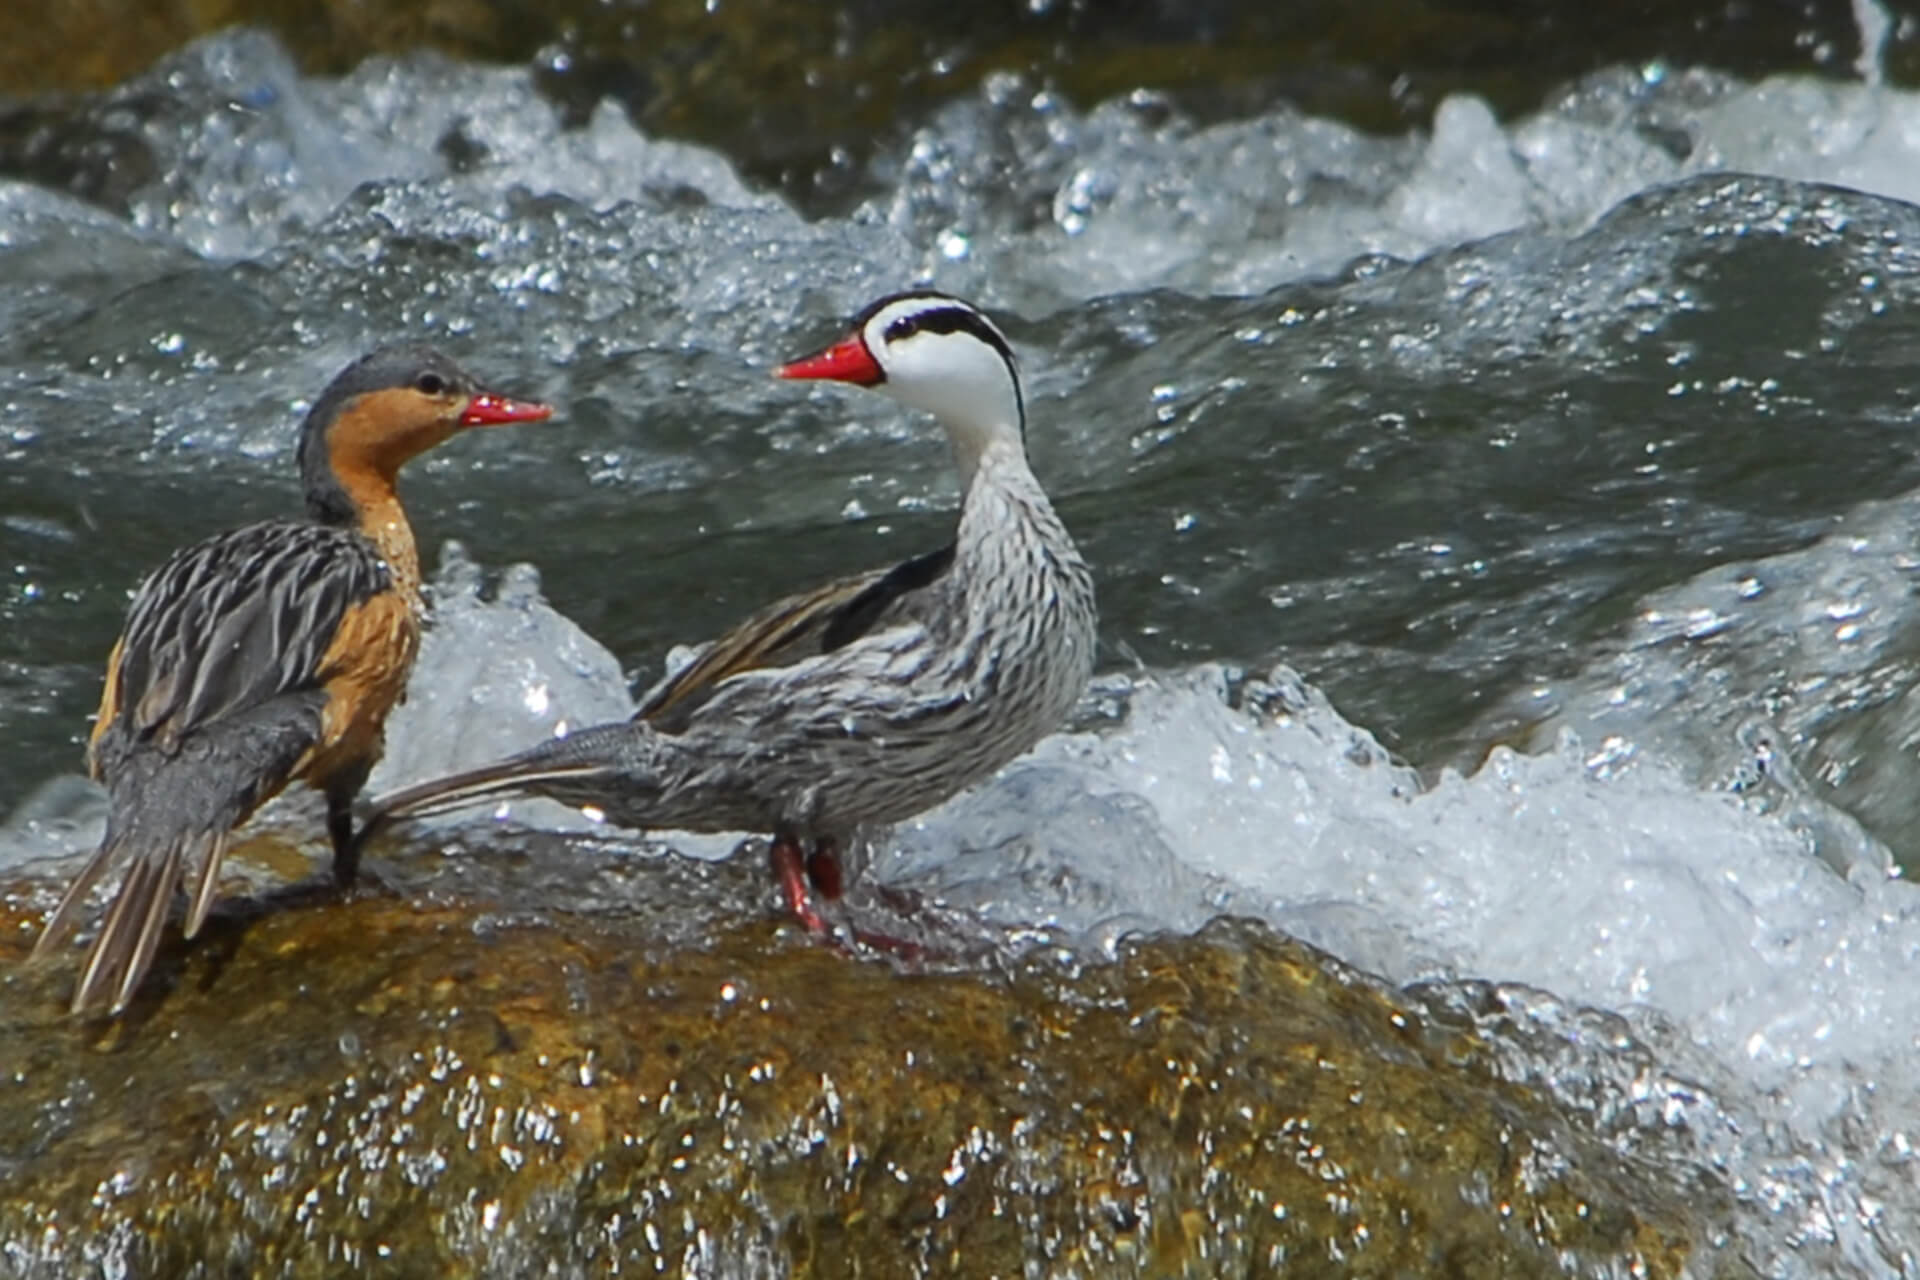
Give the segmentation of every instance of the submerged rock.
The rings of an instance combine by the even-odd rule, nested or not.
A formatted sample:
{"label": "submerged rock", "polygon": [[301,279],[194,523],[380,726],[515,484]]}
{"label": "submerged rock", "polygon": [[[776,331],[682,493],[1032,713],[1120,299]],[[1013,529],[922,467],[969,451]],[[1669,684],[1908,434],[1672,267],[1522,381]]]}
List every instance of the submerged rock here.
{"label": "submerged rock", "polygon": [[[342,904],[290,891],[226,908],[196,944],[167,943],[147,988],[122,1022],[78,1022],[62,1015],[72,963],[20,966],[55,886],[16,881],[0,906],[0,1269],[11,1275],[599,1274],[619,1270],[705,1275],[1112,1274],[1676,1274],[1721,1210],[1714,1195],[1620,1152],[1537,1092],[1500,1078],[1498,1048],[1440,1008],[1351,973],[1316,951],[1245,922],[1122,944],[1114,961],[1081,965],[1056,948],[911,966],[847,953],[759,915],[761,865],[615,853],[602,844],[547,840],[524,856],[434,859],[423,884]],[[577,886],[575,913],[546,900],[564,883]]]}

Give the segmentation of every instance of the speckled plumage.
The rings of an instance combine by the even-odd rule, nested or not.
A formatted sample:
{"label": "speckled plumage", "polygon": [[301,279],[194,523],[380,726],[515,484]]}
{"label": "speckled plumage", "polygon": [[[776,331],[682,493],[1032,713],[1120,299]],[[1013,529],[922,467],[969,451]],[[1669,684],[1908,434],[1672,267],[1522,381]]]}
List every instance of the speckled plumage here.
{"label": "speckled plumage", "polygon": [[[873,350],[886,393],[938,414],[953,440],[965,486],[953,548],[779,602],[721,639],[646,695],[634,720],[584,729],[490,766],[409,787],[376,803],[379,817],[440,810],[490,795],[532,792],[600,810],[623,826],[763,831],[799,838],[843,839],[862,824],[897,822],[930,808],[1009,762],[1060,725],[1086,685],[1093,666],[1096,615],[1091,575],[1027,462],[1017,377],[1003,338],[993,343],[969,330],[988,323],[969,306],[942,295],[920,293],[883,300],[857,321],[856,337]],[[925,348],[912,362],[899,355],[902,343]]]}

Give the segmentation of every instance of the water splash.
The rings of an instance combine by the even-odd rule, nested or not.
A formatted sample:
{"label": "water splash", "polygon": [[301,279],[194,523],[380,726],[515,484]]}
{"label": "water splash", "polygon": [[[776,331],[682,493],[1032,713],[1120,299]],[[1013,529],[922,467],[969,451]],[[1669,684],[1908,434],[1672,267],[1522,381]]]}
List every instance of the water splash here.
{"label": "water splash", "polygon": [[[1903,1247],[1890,1222],[1920,1220],[1914,1189],[1846,1156],[1860,1125],[1894,1142],[1920,995],[1904,977],[1920,953],[1920,886],[1865,873],[1843,880],[1818,856],[1819,832],[1683,777],[1654,754],[1563,735],[1539,756],[1496,749],[1472,775],[1446,774],[1430,788],[1286,668],[1255,676],[1205,666],[1182,673],[1104,677],[1088,697],[1079,731],[1057,735],[987,784],[878,839],[870,874],[876,882],[1045,941],[1107,954],[1126,933],[1193,928],[1223,912],[1259,918],[1459,1009],[1503,1044],[1510,1076],[1549,1088],[1628,1145],[1661,1149],[1678,1132],[1703,1164],[1723,1170],[1744,1207],[1742,1247],[1782,1275],[1815,1258],[1827,1274],[1882,1275],[1882,1247]],[[448,612],[446,646],[468,653],[495,646],[488,669],[517,670],[526,659],[522,626],[499,611]],[[423,665],[416,687],[425,706],[462,676]],[[465,746],[478,754],[523,745],[481,723]],[[485,842],[498,814],[467,818],[463,840]],[[1838,816],[1815,796],[1802,795],[1800,815]],[[541,827],[547,813],[523,808],[515,821]],[[415,762],[395,757],[388,767],[409,775]]]}
{"label": "water splash", "polygon": [[[451,528],[540,559],[557,602],[638,662],[763,603],[770,561],[799,581],[878,561],[941,535],[951,484],[939,445],[884,408],[769,392],[765,365],[872,294],[922,275],[1004,306],[1032,376],[1038,461],[1103,573],[1110,644],[1140,647],[1174,674],[1104,685],[1105,727],[1059,737],[991,785],[896,833],[876,850],[875,877],[1102,950],[1127,929],[1187,928],[1221,910],[1259,916],[1397,979],[1433,981],[1516,1042],[1513,1068],[1580,1097],[1585,1041],[1635,1036],[1663,1064],[1620,1084],[1606,1123],[1690,1128],[1751,1209],[1751,1257],[1765,1273],[1897,1274],[1914,1252],[1906,1131],[1916,927],[1911,888],[1882,874],[1912,796],[1908,609],[1915,217],[1915,176],[1915,95],[1864,85],[1650,68],[1601,73],[1507,125],[1467,97],[1443,103],[1430,131],[1380,139],[1287,111],[1200,129],[1145,94],[1081,111],[1015,79],[948,108],[872,171],[881,194],[850,218],[808,222],[710,153],[649,140],[612,112],[566,131],[518,72],[378,61],[339,81],[302,78],[262,37],[239,33],[193,47],[135,87],[158,111],[103,98],[97,123],[153,162],[95,206],[16,184],[0,189],[0,385],[9,655],[0,676],[13,770],[71,757],[134,560],[152,564],[200,517],[281,509],[287,429],[311,391],[373,335],[405,330],[477,353],[476,367],[568,403],[572,421],[529,439],[490,438],[420,469],[408,496],[426,537]],[[394,779],[446,767],[448,740],[479,756],[624,707],[621,671],[515,575],[490,599],[462,569],[446,582],[423,685],[395,723]],[[7,846],[34,855],[88,844],[90,793],[59,781],[18,817]],[[1511,687],[1556,689],[1565,714],[1530,738],[1541,754],[1486,753],[1483,704]],[[1423,784],[1381,741],[1429,766],[1460,744],[1475,767]],[[1252,681],[1194,658],[1259,656]],[[1268,669],[1279,648],[1313,678]]]}

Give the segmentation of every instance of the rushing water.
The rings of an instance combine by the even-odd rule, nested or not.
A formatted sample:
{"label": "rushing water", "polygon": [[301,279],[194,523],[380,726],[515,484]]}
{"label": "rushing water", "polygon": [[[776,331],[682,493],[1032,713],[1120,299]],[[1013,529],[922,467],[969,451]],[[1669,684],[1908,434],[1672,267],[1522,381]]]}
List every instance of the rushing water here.
{"label": "rushing water", "polygon": [[[1097,942],[1129,927],[1191,927],[1222,908],[1257,914],[1395,979],[1487,979],[1538,988],[1621,1014],[1665,1064],[1642,1113],[1616,1122],[1689,1133],[1750,1210],[1735,1243],[1763,1274],[1901,1275],[1920,1269],[1912,1159],[1920,899],[1888,867],[1919,860],[1912,579],[1920,99],[1881,87],[1656,69],[1603,74],[1503,126],[1477,101],[1441,105],[1430,135],[1372,137],[1287,111],[1196,129],[1150,94],[1081,112],[1014,80],[996,80],[877,161],[850,216],[808,221],[718,155],[638,135],[615,110],[563,131],[525,74],[437,61],[375,62],[339,82],[302,79],[264,38],[231,34],[187,51],[92,109],[151,167],[127,178],[125,219],[25,184],[0,187],[0,806],[22,802],[12,856],[84,844],[85,791],[54,779],[75,763],[126,592],[174,544],[292,504],[291,423],[326,377],[374,339],[430,335],[514,390],[555,399],[566,419],[553,426],[464,437],[415,470],[407,490],[428,545],[458,536],[482,565],[532,560],[492,601],[458,557],[443,582],[440,625],[395,730],[387,782],[615,713],[673,644],[700,638],[781,590],[931,546],[951,521],[952,479],[930,426],[869,398],[774,383],[766,374],[872,295],[921,278],[979,297],[1005,314],[1030,384],[1037,466],[1100,575],[1106,673],[1079,732],[882,842],[874,873],[1011,921],[1044,921]],[[1576,1098],[1608,1067],[1572,1012],[1522,986],[1500,997],[1562,1056],[1527,1068]]]}

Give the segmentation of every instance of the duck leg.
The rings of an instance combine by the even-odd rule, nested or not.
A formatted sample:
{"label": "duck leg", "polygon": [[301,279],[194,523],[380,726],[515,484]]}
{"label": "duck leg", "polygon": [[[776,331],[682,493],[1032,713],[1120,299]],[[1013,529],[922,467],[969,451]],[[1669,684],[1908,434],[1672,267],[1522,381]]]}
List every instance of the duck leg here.
{"label": "duck leg", "polygon": [[770,847],[770,857],[773,871],[781,887],[788,909],[812,933],[825,935],[830,932],[825,920],[812,905],[808,889],[805,861],[800,843],[792,834],[783,832],[775,835]]}
{"label": "duck leg", "polygon": [[822,837],[815,842],[813,851],[806,861],[807,878],[815,891],[828,900],[837,900],[843,895],[844,883],[843,872],[839,854],[839,843],[834,837]]}
{"label": "duck leg", "polygon": [[361,789],[371,771],[371,763],[351,767],[330,779],[324,790],[327,809],[327,828],[333,852],[332,872],[337,889],[344,891],[352,887],[358,875],[360,847],[353,834],[352,800]]}
{"label": "duck leg", "polygon": [[[838,898],[842,892],[841,871],[836,842],[829,837],[818,841],[811,857],[804,857],[800,841],[790,834],[775,835],[770,850],[772,865],[791,913],[814,934],[828,936],[832,930],[810,901],[809,881],[827,898]],[[855,945],[886,952],[911,961],[925,956],[925,948],[916,942],[851,926],[848,933]]]}

